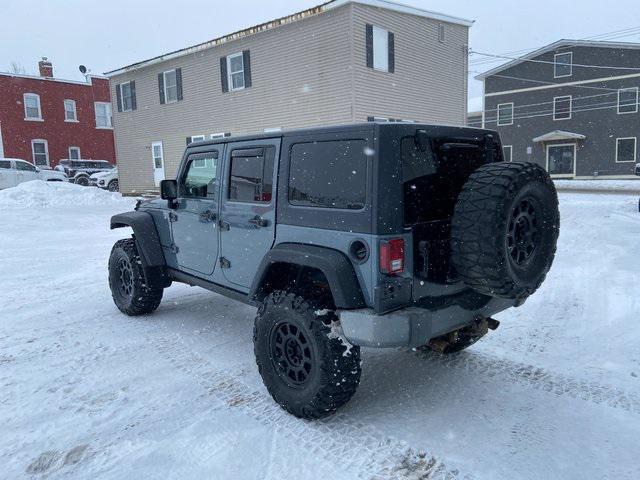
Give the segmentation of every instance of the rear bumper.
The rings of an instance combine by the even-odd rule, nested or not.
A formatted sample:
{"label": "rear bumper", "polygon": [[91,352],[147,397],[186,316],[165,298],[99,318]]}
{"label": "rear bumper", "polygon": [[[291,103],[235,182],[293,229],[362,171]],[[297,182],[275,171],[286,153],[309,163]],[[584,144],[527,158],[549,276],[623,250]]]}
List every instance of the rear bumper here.
{"label": "rear bumper", "polygon": [[489,317],[499,312],[516,305],[514,300],[492,298],[484,307],[474,310],[468,310],[458,305],[450,305],[444,308],[433,310],[415,307],[410,307],[383,315],[377,315],[372,309],[344,310],[338,312],[344,336],[354,345],[378,348],[403,347],[416,347],[424,345],[431,339],[466,326],[480,317]]}

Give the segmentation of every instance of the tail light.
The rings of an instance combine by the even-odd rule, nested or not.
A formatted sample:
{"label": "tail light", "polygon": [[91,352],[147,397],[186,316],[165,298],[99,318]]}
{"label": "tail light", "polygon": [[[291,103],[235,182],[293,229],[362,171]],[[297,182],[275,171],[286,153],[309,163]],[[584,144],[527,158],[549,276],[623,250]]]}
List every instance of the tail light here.
{"label": "tail light", "polygon": [[380,242],[379,256],[380,270],[383,273],[392,275],[395,274],[402,273],[404,269],[404,256],[405,248],[403,239],[399,238]]}

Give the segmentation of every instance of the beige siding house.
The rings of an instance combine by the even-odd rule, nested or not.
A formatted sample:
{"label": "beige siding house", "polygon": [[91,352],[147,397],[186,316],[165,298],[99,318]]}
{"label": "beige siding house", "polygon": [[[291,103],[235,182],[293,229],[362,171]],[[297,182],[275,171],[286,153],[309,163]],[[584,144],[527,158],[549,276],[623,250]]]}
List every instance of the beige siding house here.
{"label": "beige siding house", "polygon": [[111,84],[117,157],[122,193],[134,193],[156,189],[162,178],[174,178],[186,143],[217,135],[237,135],[264,131],[382,119],[453,124],[464,124],[466,120],[468,31],[471,21],[380,0],[335,0],[323,5],[191,47],[108,72]]}

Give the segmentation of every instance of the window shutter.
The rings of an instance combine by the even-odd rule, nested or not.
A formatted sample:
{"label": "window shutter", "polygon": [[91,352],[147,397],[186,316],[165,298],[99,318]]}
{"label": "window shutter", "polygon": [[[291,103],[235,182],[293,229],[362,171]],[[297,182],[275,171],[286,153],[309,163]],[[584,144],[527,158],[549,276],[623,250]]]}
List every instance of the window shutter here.
{"label": "window shutter", "polygon": [[164,74],[159,72],[158,77],[158,84],[159,92],[160,104],[165,104],[164,80]]}
{"label": "window shutter", "polygon": [[229,90],[228,82],[227,65],[227,58],[225,57],[221,57],[220,60],[220,65],[221,81],[222,91],[224,92],[228,92]]}
{"label": "window shutter", "polygon": [[368,68],[373,68],[374,53],[373,50],[373,25],[367,23],[366,28],[366,64]]}
{"label": "window shutter", "polygon": [[367,119],[368,122],[372,122],[374,121],[374,117],[372,116],[368,116]]}
{"label": "window shutter", "polygon": [[176,71],[176,75],[177,95],[177,100],[179,101],[183,100],[183,90],[182,79],[181,68],[177,68]]}
{"label": "window shutter", "polygon": [[394,34],[388,31],[388,73],[394,73],[395,69],[395,44],[394,46],[395,41]]}
{"label": "window shutter", "polygon": [[135,81],[131,81],[130,84],[131,92],[132,106],[132,110],[136,110],[137,108],[136,92]]}
{"label": "window shutter", "polygon": [[251,79],[251,72],[250,51],[245,49],[243,52],[243,57],[244,79],[244,85],[246,89],[252,86]]}
{"label": "window shutter", "polygon": [[187,146],[190,145],[191,141],[191,137],[189,136],[187,136],[186,139],[186,144]]}
{"label": "window shutter", "polygon": [[121,90],[121,88],[120,84],[117,84],[116,87],[117,108],[118,113],[119,112],[122,112]]}

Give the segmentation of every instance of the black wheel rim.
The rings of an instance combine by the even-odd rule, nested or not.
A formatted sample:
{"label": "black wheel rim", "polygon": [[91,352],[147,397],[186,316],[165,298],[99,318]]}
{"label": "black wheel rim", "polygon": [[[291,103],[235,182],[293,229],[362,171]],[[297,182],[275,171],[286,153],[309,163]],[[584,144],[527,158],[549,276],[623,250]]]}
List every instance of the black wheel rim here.
{"label": "black wheel rim", "polygon": [[297,325],[287,322],[283,322],[276,325],[273,330],[271,335],[270,342],[271,358],[275,369],[280,377],[289,383],[299,386],[305,384],[311,376],[312,368],[312,351],[311,346],[303,331]]}
{"label": "black wheel rim", "polygon": [[509,254],[512,260],[516,265],[521,266],[525,265],[532,257],[538,246],[539,230],[536,208],[530,199],[523,199],[514,206],[509,221],[507,236],[507,245]]}
{"label": "black wheel rim", "polygon": [[108,189],[110,190],[108,191],[114,192],[118,190],[118,182],[114,182],[110,183]]}
{"label": "black wheel rim", "polygon": [[127,258],[121,258],[118,262],[117,266],[118,278],[118,290],[121,296],[128,298],[132,296],[133,292],[133,273],[132,269],[131,264]]}

